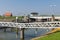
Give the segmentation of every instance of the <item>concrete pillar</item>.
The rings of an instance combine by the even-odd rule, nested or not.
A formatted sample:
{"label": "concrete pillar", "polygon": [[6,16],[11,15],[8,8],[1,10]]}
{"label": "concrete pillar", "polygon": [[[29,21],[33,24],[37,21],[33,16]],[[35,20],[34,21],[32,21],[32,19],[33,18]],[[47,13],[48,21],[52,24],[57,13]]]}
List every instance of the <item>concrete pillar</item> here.
{"label": "concrete pillar", "polygon": [[20,40],[24,40],[24,28],[21,28],[20,35]]}

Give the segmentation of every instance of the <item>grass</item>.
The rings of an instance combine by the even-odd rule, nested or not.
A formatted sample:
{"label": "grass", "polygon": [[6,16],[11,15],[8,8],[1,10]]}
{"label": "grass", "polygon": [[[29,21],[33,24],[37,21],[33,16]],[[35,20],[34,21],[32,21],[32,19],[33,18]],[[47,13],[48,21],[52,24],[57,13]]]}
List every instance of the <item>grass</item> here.
{"label": "grass", "polygon": [[[1,16],[0,15],[0,19],[16,19],[16,16],[7,17]],[[24,18],[22,16],[18,16],[18,19]]]}
{"label": "grass", "polygon": [[[16,16],[9,16],[3,17],[5,16],[0,16],[0,21],[6,21],[4,22],[9,21],[7,22],[15,21],[16,20]],[[25,17],[22,16],[18,16],[18,18],[20,21]]]}
{"label": "grass", "polygon": [[60,40],[60,32],[56,32],[56,33],[51,34],[40,38],[36,40]]}

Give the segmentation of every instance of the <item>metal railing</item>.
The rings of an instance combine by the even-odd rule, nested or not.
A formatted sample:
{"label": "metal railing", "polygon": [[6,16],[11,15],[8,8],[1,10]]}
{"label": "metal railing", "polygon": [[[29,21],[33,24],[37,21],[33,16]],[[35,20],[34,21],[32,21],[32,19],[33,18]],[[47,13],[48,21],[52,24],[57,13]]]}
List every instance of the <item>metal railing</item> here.
{"label": "metal railing", "polygon": [[30,23],[21,23],[9,22],[0,22],[0,27],[14,27],[18,26],[18,28],[53,28],[60,27],[60,22],[42,22]]}

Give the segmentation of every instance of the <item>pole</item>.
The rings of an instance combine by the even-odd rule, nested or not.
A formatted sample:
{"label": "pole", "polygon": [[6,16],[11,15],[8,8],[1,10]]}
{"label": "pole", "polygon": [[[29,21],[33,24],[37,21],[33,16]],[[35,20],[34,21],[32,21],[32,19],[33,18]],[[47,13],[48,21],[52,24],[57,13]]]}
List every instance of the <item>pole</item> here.
{"label": "pole", "polygon": [[20,40],[24,40],[24,28],[21,28],[20,35]]}
{"label": "pole", "polygon": [[[16,24],[16,38],[18,37],[18,29]],[[16,17],[16,22],[17,24],[18,18],[18,17]]]}

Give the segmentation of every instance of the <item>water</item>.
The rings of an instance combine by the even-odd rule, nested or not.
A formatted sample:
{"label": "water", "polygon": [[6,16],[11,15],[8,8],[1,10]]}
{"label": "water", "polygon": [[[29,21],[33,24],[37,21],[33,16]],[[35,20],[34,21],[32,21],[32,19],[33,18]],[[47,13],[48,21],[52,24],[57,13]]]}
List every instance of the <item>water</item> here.
{"label": "water", "polygon": [[[35,30],[37,29],[29,29],[25,30],[24,34],[26,34],[24,36],[25,40],[29,40],[36,37],[43,35],[49,32],[50,30],[51,29],[46,29],[38,28],[40,29]],[[20,40],[20,33],[19,31],[18,38],[16,38],[16,32],[9,32],[11,31],[3,32],[1,29],[0,32],[0,40]]]}

